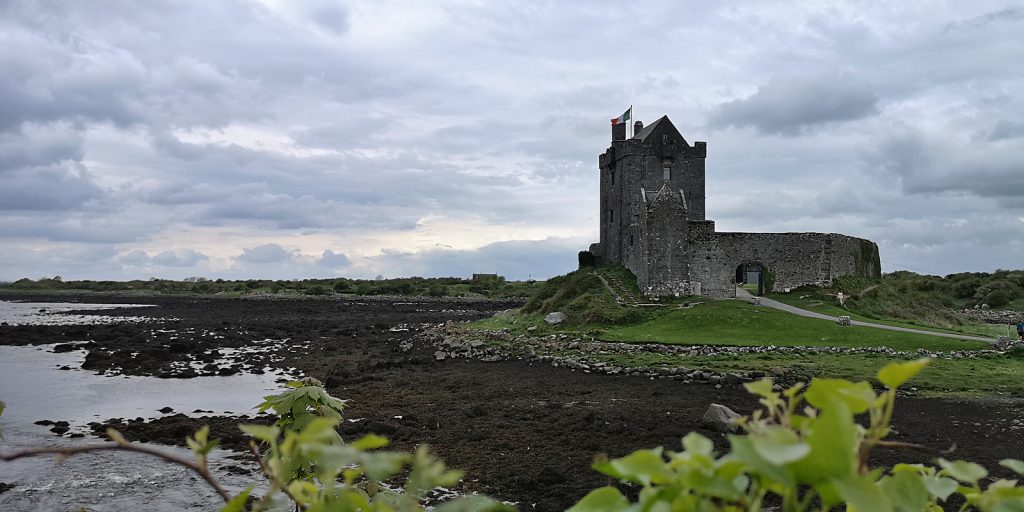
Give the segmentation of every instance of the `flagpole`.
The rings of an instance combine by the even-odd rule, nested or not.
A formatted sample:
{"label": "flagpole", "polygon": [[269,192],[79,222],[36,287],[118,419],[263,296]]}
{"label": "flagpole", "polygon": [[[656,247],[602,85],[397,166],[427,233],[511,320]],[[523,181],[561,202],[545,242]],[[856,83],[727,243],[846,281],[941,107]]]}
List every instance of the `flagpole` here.
{"label": "flagpole", "polygon": [[634,114],[632,110],[633,105],[631,104],[629,111],[630,111],[630,119],[629,123],[630,137],[631,138],[635,135],[634,130]]}

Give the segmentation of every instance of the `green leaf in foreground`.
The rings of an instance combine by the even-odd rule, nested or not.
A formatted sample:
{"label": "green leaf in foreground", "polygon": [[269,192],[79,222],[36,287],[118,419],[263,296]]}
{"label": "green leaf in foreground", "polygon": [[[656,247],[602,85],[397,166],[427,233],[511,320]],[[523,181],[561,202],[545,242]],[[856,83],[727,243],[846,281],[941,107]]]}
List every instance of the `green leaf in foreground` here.
{"label": "green leaf in foreground", "polygon": [[660,448],[645,450],[639,450],[625,457],[602,462],[594,463],[594,469],[612,477],[648,486],[652,483],[663,483],[671,479],[673,475],[666,466]]}
{"label": "green leaf in foreground", "polygon": [[936,461],[943,469],[946,474],[962,482],[974,484],[988,475],[988,471],[978,464],[960,460],[954,461],[950,461],[940,458]]}
{"label": "green leaf in foreground", "polygon": [[515,511],[515,508],[488,497],[479,495],[470,495],[457,498],[446,502],[434,508],[434,512],[482,512]]}
{"label": "green leaf in foreground", "polygon": [[928,490],[925,486],[920,475],[910,472],[898,472],[889,477],[885,477],[879,484],[879,488],[888,499],[897,512],[915,512],[924,510],[930,499]]}
{"label": "green leaf in foreground", "polygon": [[692,432],[683,437],[682,444],[686,452],[708,456],[712,454],[714,447],[713,442],[707,438],[695,432]]}
{"label": "green leaf in foreground", "polygon": [[887,386],[891,389],[895,389],[917,374],[926,366],[930,363],[931,358],[921,358],[914,361],[891,363],[882,368],[877,375],[879,381]]}
{"label": "green leaf in foreground", "polygon": [[279,427],[254,424],[239,424],[239,429],[243,432],[250,435],[259,440],[269,443],[276,441],[280,435],[281,431]]}
{"label": "green leaf in foreground", "polygon": [[857,433],[851,412],[843,401],[836,398],[829,407],[823,409],[821,415],[812,421],[806,440],[811,448],[811,454],[797,462],[793,463],[792,467],[803,481],[813,484],[832,478],[840,478],[853,474],[856,465]]}
{"label": "green leaf in foreground", "polygon": [[252,485],[246,488],[246,489],[226,503],[223,507],[219,509],[219,512],[242,512],[246,510],[246,505],[253,489]]}
{"label": "green leaf in foreground", "polygon": [[893,510],[889,501],[880,489],[868,478],[864,476],[850,476],[834,480],[832,483],[839,494],[848,504],[848,510],[860,512],[889,512]]}
{"label": "green leaf in foreground", "polygon": [[956,480],[947,477],[929,476],[923,477],[923,483],[928,491],[940,500],[944,501],[958,489],[959,485]]}
{"label": "green leaf in foreground", "polygon": [[763,431],[750,436],[755,450],[768,462],[781,465],[796,461],[805,457],[812,450],[808,444],[800,440],[796,433],[791,430],[781,426],[770,426]]}
{"label": "green leaf in foreground", "polygon": [[1004,459],[999,462],[1000,466],[1001,465],[1008,468],[1021,475],[1024,476],[1024,461],[1013,459]]}
{"label": "green leaf in foreground", "polygon": [[567,510],[567,512],[612,512],[626,509],[629,505],[629,501],[623,496],[619,490],[613,487],[602,487],[590,492],[572,507]]}
{"label": "green leaf in foreground", "polygon": [[845,380],[814,378],[804,396],[809,403],[817,408],[821,409],[829,407],[833,400],[841,400],[852,413],[857,414],[865,412],[877,398],[871,386],[866,382],[853,383]]}

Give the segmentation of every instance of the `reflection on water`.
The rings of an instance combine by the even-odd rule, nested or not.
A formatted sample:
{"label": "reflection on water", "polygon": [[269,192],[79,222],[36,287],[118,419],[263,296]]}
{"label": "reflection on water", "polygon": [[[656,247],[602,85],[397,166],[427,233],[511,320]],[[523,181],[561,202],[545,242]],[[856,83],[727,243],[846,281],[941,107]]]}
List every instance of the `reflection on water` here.
{"label": "reflection on water", "polygon": [[0,322],[9,325],[72,325],[103,324],[125,322],[138,322],[148,320],[144,317],[91,315],[78,315],[68,314],[69,311],[91,311],[124,308],[154,307],[150,305],[138,304],[102,304],[68,303],[22,302],[0,301]]}
{"label": "reflection on water", "polygon": [[[0,346],[0,397],[8,406],[0,420],[4,435],[0,451],[7,453],[25,447],[57,446],[98,442],[94,440],[59,438],[32,422],[45,419],[70,421],[73,430],[82,430],[86,423],[116,417],[160,417],[158,409],[166,406],[185,413],[198,409],[249,414],[263,396],[278,391],[280,374],[196,377],[191,379],[160,379],[152,377],[104,377],[79,369],[84,352],[53,353],[49,345],[36,347]],[[0,510],[77,511],[82,507],[95,512],[136,509],[143,504],[146,510],[166,511],[189,510],[216,510],[219,498],[202,481],[188,471],[140,454],[107,452],[73,457],[55,466],[49,458],[30,459],[0,464],[0,482],[13,483],[17,486],[0,495]],[[219,470],[218,477],[230,490],[237,492],[253,481],[253,477],[233,475]],[[222,452],[214,457],[214,467],[238,463],[224,460]],[[59,370],[64,365],[74,370]]]}

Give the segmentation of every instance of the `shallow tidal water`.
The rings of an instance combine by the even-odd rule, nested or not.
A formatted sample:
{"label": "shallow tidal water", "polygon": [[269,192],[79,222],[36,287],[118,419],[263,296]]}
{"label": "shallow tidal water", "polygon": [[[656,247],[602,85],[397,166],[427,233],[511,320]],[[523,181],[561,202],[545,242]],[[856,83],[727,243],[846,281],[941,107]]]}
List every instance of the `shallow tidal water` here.
{"label": "shallow tidal water", "polygon": [[69,314],[70,311],[93,311],[120,308],[138,308],[153,307],[152,305],[138,304],[100,304],[78,303],[54,303],[32,302],[0,301],[0,323],[8,325],[82,325],[145,321],[144,317],[99,315],[81,315]]}
{"label": "shallow tidal water", "polygon": [[[86,423],[111,418],[157,418],[163,415],[157,409],[169,407],[186,414],[198,409],[219,413],[250,414],[263,396],[280,391],[281,373],[245,374],[174,379],[147,377],[102,376],[80,369],[85,351],[52,353],[53,345],[36,346],[0,346],[0,400],[6,402],[8,408],[0,418],[0,427],[4,438],[0,442],[0,454],[28,448],[102,443],[94,437],[76,438],[59,437],[33,422],[41,420],[69,421],[72,432],[86,432]],[[155,511],[216,510],[222,504],[219,497],[198,477],[187,470],[146,455],[121,452],[101,452],[75,456],[58,464],[49,456],[0,463],[0,482],[16,486],[0,495],[0,511],[90,511],[151,510]],[[216,468],[227,465],[246,465],[224,457],[231,452],[218,451],[211,458],[211,465],[223,485],[231,492],[238,492],[254,481],[255,477],[234,475]],[[191,457],[186,449],[163,446],[159,448]],[[68,304],[66,310],[83,309],[81,304]],[[0,303],[0,312],[12,304],[25,303]]]}

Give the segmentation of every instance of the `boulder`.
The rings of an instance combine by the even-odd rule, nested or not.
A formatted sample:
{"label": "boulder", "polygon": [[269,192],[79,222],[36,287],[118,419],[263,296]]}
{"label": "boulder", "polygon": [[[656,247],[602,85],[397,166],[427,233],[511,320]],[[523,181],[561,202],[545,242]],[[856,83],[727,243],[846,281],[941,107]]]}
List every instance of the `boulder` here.
{"label": "boulder", "polygon": [[736,422],[741,416],[724,405],[716,404],[712,403],[702,418],[702,423],[713,430],[721,432],[735,432],[740,428]]}
{"label": "boulder", "polygon": [[556,325],[561,323],[565,321],[567,317],[564,313],[560,312],[551,312],[545,316],[544,321],[549,325]]}

